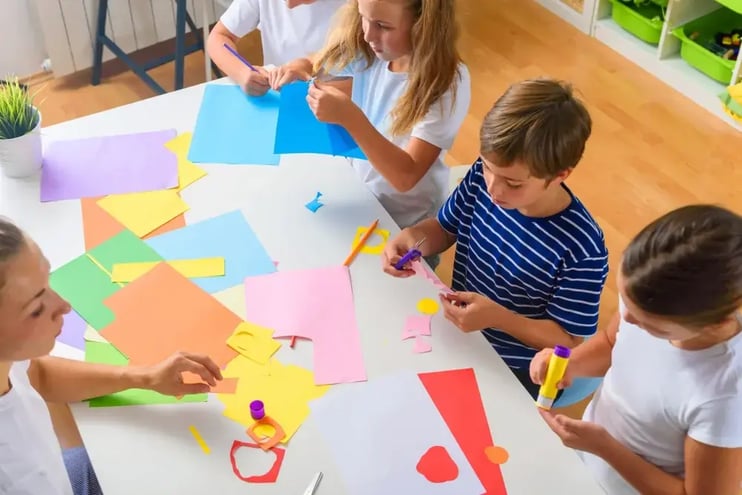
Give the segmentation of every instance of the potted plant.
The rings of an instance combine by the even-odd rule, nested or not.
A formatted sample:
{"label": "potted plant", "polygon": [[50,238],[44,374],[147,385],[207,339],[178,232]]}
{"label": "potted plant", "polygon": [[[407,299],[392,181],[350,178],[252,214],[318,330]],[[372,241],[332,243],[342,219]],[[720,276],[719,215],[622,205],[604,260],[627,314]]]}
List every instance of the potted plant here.
{"label": "potted plant", "polygon": [[31,176],[38,172],[42,165],[42,152],[40,128],[41,124],[41,115],[33,102],[35,94],[31,94],[26,86],[20,83],[17,78],[0,81],[0,166],[5,176],[18,178]]}

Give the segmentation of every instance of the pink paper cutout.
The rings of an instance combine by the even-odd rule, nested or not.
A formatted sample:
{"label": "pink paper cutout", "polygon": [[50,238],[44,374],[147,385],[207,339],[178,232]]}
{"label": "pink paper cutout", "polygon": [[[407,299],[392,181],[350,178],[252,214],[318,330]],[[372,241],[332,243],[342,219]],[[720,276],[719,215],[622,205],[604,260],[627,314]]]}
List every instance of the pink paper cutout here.
{"label": "pink paper cutout", "polygon": [[421,336],[415,336],[415,342],[413,348],[413,352],[418,353],[426,353],[432,351],[432,346]]}
{"label": "pink paper cutout", "polygon": [[407,317],[402,335],[402,340],[404,340],[422,335],[429,336],[431,335],[431,325],[432,315],[413,315]]}
{"label": "pink paper cutout", "polygon": [[433,284],[436,288],[445,293],[452,293],[453,291],[448,287],[426,266],[419,259],[412,262],[412,267],[416,274],[427,280]]}
{"label": "pink paper cutout", "polygon": [[274,329],[274,338],[295,336],[313,340],[313,353],[315,384],[321,385],[363,381],[367,379],[364,366],[359,333],[356,321],[352,289],[348,267],[342,265],[316,269],[283,271],[245,278],[246,304],[246,320],[255,324]]}

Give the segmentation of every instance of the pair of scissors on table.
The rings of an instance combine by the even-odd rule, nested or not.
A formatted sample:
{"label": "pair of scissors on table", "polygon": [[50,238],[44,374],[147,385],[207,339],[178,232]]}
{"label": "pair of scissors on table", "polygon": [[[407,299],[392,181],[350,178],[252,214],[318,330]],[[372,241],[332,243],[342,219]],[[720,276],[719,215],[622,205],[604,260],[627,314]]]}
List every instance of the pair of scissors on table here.
{"label": "pair of scissors on table", "polygon": [[322,472],[318,472],[313,478],[303,495],[314,495],[321,480],[323,475]]}
{"label": "pair of scissors on table", "polygon": [[416,242],[412,248],[393,266],[397,270],[402,270],[407,264],[420,258],[421,254],[420,250],[418,249],[423,243],[426,239],[424,236],[423,238]]}

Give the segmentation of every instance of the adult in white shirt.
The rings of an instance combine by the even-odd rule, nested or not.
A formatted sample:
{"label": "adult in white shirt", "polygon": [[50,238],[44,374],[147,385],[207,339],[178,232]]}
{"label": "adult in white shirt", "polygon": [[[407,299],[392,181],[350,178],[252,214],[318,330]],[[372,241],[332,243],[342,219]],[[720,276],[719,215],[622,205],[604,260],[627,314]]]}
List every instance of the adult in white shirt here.
{"label": "adult in white shirt", "polygon": [[450,148],[468,111],[471,94],[469,73],[457,50],[456,0],[353,0],[340,11],[337,25],[323,51],[312,59],[296,60],[272,72],[270,78],[273,89],[298,79],[307,79],[321,69],[336,76],[352,76],[352,81],[325,83],[317,80],[309,89],[308,102],[318,120],[344,126],[368,159],[353,159],[352,164],[358,175],[375,195],[399,226],[404,228],[436,213],[448,196],[448,170],[442,160],[445,151]]}
{"label": "adult in white shirt", "polygon": [[[606,376],[580,421],[543,411],[544,418],[567,446],[576,449],[608,495],[738,495],[742,478],[742,319],[739,310],[742,305],[742,216],[716,206],[692,205],[670,212],[643,229],[625,251],[617,278],[621,308],[608,329],[574,348],[562,385],[567,386],[575,376]],[[535,383],[542,382],[552,350],[542,350],[532,361],[531,374]]]}
{"label": "adult in white shirt", "polygon": [[[47,356],[62,328],[64,314],[70,312],[70,305],[49,287],[49,264],[37,245],[10,222],[0,219],[0,495],[92,495],[100,492],[88,459],[79,449],[64,456],[54,432],[46,403],[68,403],[106,395],[132,388],[143,388],[174,396],[206,392],[222,377],[217,366],[209,357],[180,353],[153,367],[122,367],[92,364]],[[183,384],[180,374],[185,371],[195,372],[207,383]]]}
{"label": "adult in white shirt", "polygon": [[[208,53],[217,66],[249,94],[262,95],[269,90],[268,73],[272,66],[279,66],[297,58],[306,57],[321,49],[324,44],[330,24],[335,13],[347,0],[234,0],[210,33],[207,43]],[[235,49],[237,41],[256,29],[260,30],[263,52],[263,67],[252,64],[258,71],[253,71],[225,48],[225,43]]]}

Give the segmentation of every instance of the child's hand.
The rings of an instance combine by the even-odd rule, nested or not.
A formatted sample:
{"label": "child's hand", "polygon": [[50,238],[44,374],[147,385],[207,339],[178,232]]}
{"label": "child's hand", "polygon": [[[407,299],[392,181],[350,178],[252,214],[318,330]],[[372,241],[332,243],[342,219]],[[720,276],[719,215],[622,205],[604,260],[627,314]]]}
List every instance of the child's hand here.
{"label": "child's hand", "polygon": [[573,419],[564,415],[558,414],[538,408],[540,413],[548,425],[559,437],[565,446],[574,449],[592,453],[599,456],[604,449],[610,448],[615,439],[608,431],[600,425],[586,421]]}
{"label": "child's hand", "polygon": [[395,277],[404,278],[409,277],[415,274],[414,270],[408,264],[400,270],[397,270],[394,265],[411,249],[413,248],[418,239],[415,239],[411,231],[404,229],[395,238],[387,242],[382,253],[382,267],[384,272]]}
{"label": "child's hand", "polygon": [[332,123],[342,125],[351,114],[352,109],[357,108],[348,95],[340,89],[330,84],[324,84],[315,82],[315,84],[310,85],[307,97],[307,101],[311,109],[319,121],[326,123]]}
{"label": "child's hand", "polygon": [[240,84],[240,86],[245,93],[252,96],[262,96],[270,89],[269,78],[269,72],[261,67],[257,67],[258,72],[248,70],[245,72],[244,79]]}
{"label": "child's hand", "polygon": [[305,71],[289,64],[287,64],[275,68],[268,73],[268,81],[271,88],[278,91],[283,86],[298,80],[308,81],[311,77],[311,75]]}
{"label": "child's hand", "polygon": [[469,332],[486,329],[497,325],[501,312],[506,310],[501,306],[487,297],[477,293],[471,292],[455,292],[439,295],[444,311],[444,316],[461,330],[465,332]]}
{"label": "child's hand", "polygon": [[[542,385],[545,378],[550,359],[553,353],[553,348],[545,348],[535,354],[530,364],[529,372],[532,382],[538,385]],[[563,378],[557,384],[557,389],[563,389],[571,386],[573,378],[573,368],[570,367],[568,362]]]}

